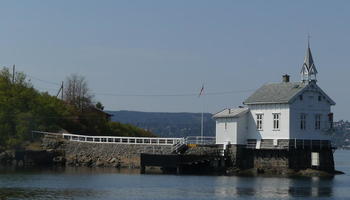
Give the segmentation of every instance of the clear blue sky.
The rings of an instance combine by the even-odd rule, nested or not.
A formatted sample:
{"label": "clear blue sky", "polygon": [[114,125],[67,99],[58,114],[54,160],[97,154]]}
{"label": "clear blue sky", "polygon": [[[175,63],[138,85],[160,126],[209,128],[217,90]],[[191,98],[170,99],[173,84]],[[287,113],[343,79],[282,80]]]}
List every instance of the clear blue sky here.
{"label": "clear blue sky", "polygon": [[[306,49],[307,33],[311,34],[311,45],[316,65],[319,72],[319,84],[337,103],[333,110],[337,119],[348,119],[350,96],[349,90],[350,1],[252,1],[160,0],[90,1],[86,0],[62,1],[12,1],[1,1],[0,14],[0,65],[5,66],[16,64],[18,70],[40,79],[59,83],[72,73],[79,73],[87,78],[96,100],[103,102],[107,110],[129,110],[175,112],[201,112],[203,106],[207,112],[217,112],[223,108],[239,106],[252,91],[220,95],[209,95],[200,99],[195,96],[152,97],[134,96],[109,96],[102,93],[125,94],[177,94],[198,93],[204,81],[206,92],[240,91],[256,89],[266,82],[279,82],[283,73],[289,73],[293,81],[300,81],[299,74]],[[48,90],[54,95],[60,86],[32,79],[33,84],[42,91]]]}

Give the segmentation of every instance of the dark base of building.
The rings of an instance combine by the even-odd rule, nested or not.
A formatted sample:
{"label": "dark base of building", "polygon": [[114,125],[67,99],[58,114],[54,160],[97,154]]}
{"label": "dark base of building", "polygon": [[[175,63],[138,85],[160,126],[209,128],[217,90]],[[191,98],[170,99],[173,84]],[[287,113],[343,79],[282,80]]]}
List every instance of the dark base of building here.
{"label": "dark base of building", "polygon": [[160,167],[163,173],[168,174],[225,174],[226,170],[226,161],[224,156],[214,155],[195,155],[173,154],[168,155],[154,154],[141,154],[141,174],[146,173],[146,167]]}
{"label": "dark base of building", "polygon": [[235,169],[239,171],[251,169],[257,173],[265,174],[288,174],[304,170],[311,169],[321,171],[332,174],[335,173],[333,153],[334,149],[330,148],[298,148],[276,149],[260,149],[248,148],[244,145],[229,145],[227,151],[227,157],[226,168]]}
{"label": "dark base of building", "polygon": [[[202,154],[198,155],[178,154],[163,155],[151,154],[141,154],[141,173],[146,173],[146,167],[153,166],[161,167],[163,173],[186,174],[220,174],[255,175],[259,174],[276,175],[318,175],[335,174],[333,153],[334,149],[329,145],[322,145],[311,146],[305,145],[299,147],[296,142],[287,148],[261,148],[263,149],[250,148],[245,145],[228,145],[224,153],[222,151],[222,145],[206,147],[205,152],[219,152],[215,154]],[[203,147],[190,147],[193,148],[203,149]],[[209,151],[208,148],[212,148],[213,151]]]}

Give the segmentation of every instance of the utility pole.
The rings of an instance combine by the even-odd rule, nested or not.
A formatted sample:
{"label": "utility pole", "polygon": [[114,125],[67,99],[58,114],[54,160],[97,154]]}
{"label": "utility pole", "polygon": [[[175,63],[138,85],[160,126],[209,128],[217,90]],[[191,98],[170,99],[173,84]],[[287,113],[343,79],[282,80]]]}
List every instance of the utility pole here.
{"label": "utility pole", "polygon": [[12,76],[13,74],[12,81],[13,85],[15,82],[15,63],[13,66],[13,73]]}
{"label": "utility pole", "polygon": [[64,83],[62,80],[62,83],[58,92],[56,96],[56,98],[58,98],[60,93],[61,93],[61,100],[63,100],[64,96]]}
{"label": "utility pole", "polygon": [[62,80],[61,91],[62,89],[61,94],[61,99],[63,102],[64,98],[64,83]]}

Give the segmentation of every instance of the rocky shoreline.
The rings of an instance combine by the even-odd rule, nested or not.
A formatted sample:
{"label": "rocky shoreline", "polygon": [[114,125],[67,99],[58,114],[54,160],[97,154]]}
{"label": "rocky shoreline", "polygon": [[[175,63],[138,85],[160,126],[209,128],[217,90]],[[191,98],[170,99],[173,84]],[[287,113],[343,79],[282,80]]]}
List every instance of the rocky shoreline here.
{"label": "rocky shoreline", "polygon": [[[136,169],[140,168],[140,153],[171,153],[171,146],[165,146],[140,145],[120,144],[106,144],[73,142],[67,141],[59,137],[45,136],[42,140],[41,149],[36,151],[30,150],[11,150],[0,152],[0,166],[9,167],[43,167],[62,166],[77,167],[100,168],[125,168]],[[324,177],[329,177],[343,173],[337,171],[331,172],[327,172],[314,169],[294,170],[281,168],[281,169],[262,170],[253,168],[253,169],[242,170],[235,168],[230,168],[222,175],[235,176],[281,176],[285,177],[298,176],[309,177],[313,176]],[[187,150],[186,154],[202,154],[203,152],[210,153],[213,149],[200,147]]]}
{"label": "rocky shoreline", "polygon": [[40,149],[36,150],[20,149],[22,150],[12,150],[0,152],[0,165],[5,166],[28,167],[43,166],[41,167],[58,166],[83,167],[95,167],[118,168],[140,168],[140,153],[171,153],[171,146],[159,145],[155,146],[151,145],[113,144],[87,143],[74,142],[68,141],[58,136],[46,135],[42,138]]}
{"label": "rocky shoreline", "polygon": [[[27,154],[25,160],[16,160],[16,151],[5,151],[0,153],[0,167],[39,167],[66,167],[64,166],[71,167],[96,168],[115,168],[119,169],[124,168],[135,169],[139,169],[139,159],[135,157],[126,158],[113,156],[107,157],[92,157],[83,153],[81,153],[71,156],[66,157],[61,150],[45,150],[43,151],[19,151],[22,153]],[[260,171],[257,169],[252,169],[242,170],[235,168],[230,168],[222,175],[233,176],[267,176],[290,177],[332,177],[335,175],[344,173],[339,171],[335,171],[332,173],[314,169],[296,170],[280,170],[276,169],[268,171]]]}

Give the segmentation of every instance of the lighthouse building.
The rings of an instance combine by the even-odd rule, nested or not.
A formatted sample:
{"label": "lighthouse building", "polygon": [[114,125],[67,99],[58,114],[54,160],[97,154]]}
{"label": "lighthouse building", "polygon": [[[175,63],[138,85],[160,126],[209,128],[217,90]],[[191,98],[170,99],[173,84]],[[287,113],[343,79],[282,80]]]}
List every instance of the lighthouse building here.
{"label": "lighthouse building", "polygon": [[216,121],[216,144],[240,146],[244,148],[259,150],[262,149],[291,149],[298,150],[303,149],[310,154],[310,165],[315,166],[320,166],[320,153],[326,149],[328,156],[331,145],[329,135],[327,134],[332,127],[333,121],[333,114],[330,107],[336,104],[317,84],[317,70],[312,56],[309,44],[301,71],[301,80],[297,82],[291,82],[289,75],[284,75],[281,82],[277,83],[269,83],[264,85],[258,89],[243,102],[244,106],[237,108],[224,109],[213,116]]}

